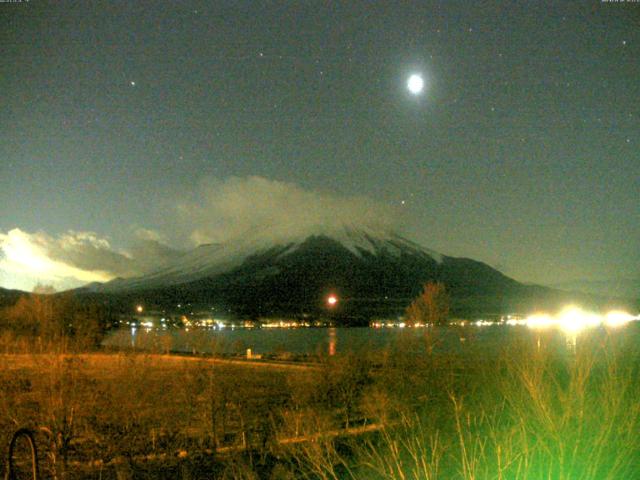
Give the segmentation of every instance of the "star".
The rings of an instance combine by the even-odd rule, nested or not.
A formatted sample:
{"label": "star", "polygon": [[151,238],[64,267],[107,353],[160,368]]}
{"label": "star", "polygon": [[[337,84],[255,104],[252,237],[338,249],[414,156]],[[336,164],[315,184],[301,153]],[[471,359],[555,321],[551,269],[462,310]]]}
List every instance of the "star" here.
{"label": "star", "polygon": [[133,88],[134,87],[136,86],[136,82],[135,81],[131,81],[130,84]]}

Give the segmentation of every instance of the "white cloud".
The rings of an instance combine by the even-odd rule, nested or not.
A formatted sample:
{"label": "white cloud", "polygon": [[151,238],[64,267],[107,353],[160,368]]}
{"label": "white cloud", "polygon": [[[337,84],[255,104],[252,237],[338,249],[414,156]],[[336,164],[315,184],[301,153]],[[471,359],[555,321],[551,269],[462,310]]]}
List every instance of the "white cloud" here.
{"label": "white cloud", "polygon": [[148,229],[140,228],[135,231],[135,239],[132,243],[132,246],[125,252],[127,256],[133,260],[135,265],[135,269],[138,274],[145,273],[158,269],[169,263],[182,253],[182,252],[168,246],[165,236],[158,232]]}
{"label": "white cloud", "polygon": [[195,244],[222,242],[256,231],[261,235],[275,239],[293,237],[335,229],[347,225],[363,225],[387,230],[394,227],[398,216],[396,210],[364,196],[347,196],[318,191],[307,191],[294,184],[254,176],[242,178],[234,177],[225,180],[209,179],[202,182],[195,197],[179,206],[180,213],[191,233],[191,239]]}
{"label": "white cloud", "polygon": [[58,290],[80,286],[92,282],[104,282],[119,276],[126,277],[142,274],[160,266],[177,252],[155,240],[149,239],[149,230],[144,238],[136,241],[129,252],[115,250],[107,240],[92,232],[70,231],[55,237],[42,232],[31,233],[15,228],[5,233],[0,232],[0,283],[3,287],[29,290],[35,285],[44,283],[53,286]]}
{"label": "white cloud", "polygon": [[56,239],[42,232],[31,234],[16,228],[6,233],[0,233],[0,270],[5,278],[2,284],[9,288],[24,288],[26,284],[42,282],[49,284],[65,286],[70,284],[109,280],[113,275],[103,268],[88,268],[76,265],[69,256],[81,258],[74,254],[75,251],[104,249],[106,245],[92,244],[94,239],[86,238],[84,233],[75,236],[73,231]]}

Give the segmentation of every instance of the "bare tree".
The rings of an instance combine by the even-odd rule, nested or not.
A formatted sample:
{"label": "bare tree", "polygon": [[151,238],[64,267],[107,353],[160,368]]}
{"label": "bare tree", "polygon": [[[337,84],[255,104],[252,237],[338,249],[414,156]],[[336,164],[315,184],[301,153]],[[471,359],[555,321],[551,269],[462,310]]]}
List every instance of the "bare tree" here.
{"label": "bare tree", "polygon": [[444,284],[439,282],[429,282],[425,284],[423,292],[407,307],[405,314],[406,322],[411,324],[420,323],[427,323],[439,325],[446,324],[449,316],[449,298]]}

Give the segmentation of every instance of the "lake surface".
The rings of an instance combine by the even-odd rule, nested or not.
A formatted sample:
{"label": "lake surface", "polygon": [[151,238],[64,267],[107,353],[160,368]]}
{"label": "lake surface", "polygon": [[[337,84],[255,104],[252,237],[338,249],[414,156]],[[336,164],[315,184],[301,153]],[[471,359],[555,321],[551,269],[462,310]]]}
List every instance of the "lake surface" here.
{"label": "lake surface", "polygon": [[573,353],[581,342],[610,338],[640,343],[640,322],[633,322],[618,328],[597,327],[575,332],[565,332],[559,329],[533,330],[525,326],[513,326],[501,324],[488,326],[405,328],[318,328],[236,329],[226,328],[219,330],[166,330],[122,329],[111,333],[103,343],[106,346],[161,351],[169,350],[188,353],[244,354],[250,348],[253,355],[289,353],[293,354],[328,355],[365,350],[378,350],[414,347],[418,345],[436,350],[454,351],[472,348],[493,351],[502,346],[524,342]]}

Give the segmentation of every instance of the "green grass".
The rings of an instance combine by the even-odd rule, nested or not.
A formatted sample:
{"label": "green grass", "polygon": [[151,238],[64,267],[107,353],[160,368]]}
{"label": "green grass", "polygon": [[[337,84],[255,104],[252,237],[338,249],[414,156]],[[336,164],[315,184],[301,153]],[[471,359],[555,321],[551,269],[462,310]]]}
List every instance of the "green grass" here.
{"label": "green grass", "polygon": [[535,479],[601,479],[640,478],[640,441],[637,433],[640,426],[640,386],[638,382],[638,355],[634,345],[616,337],[607,337],[600,340],[585,338],[580,341],[575,355],[556,353],[524,342],[510,345],[491,358],[471,352],[456,358],[425,358],[404,364],[393,358],[383,367],[377,388],[388,404],[395,405],[397,423],[391,421],[381,435],[355,444],[349,460],[337,459],[348,465],[352,478]]}

